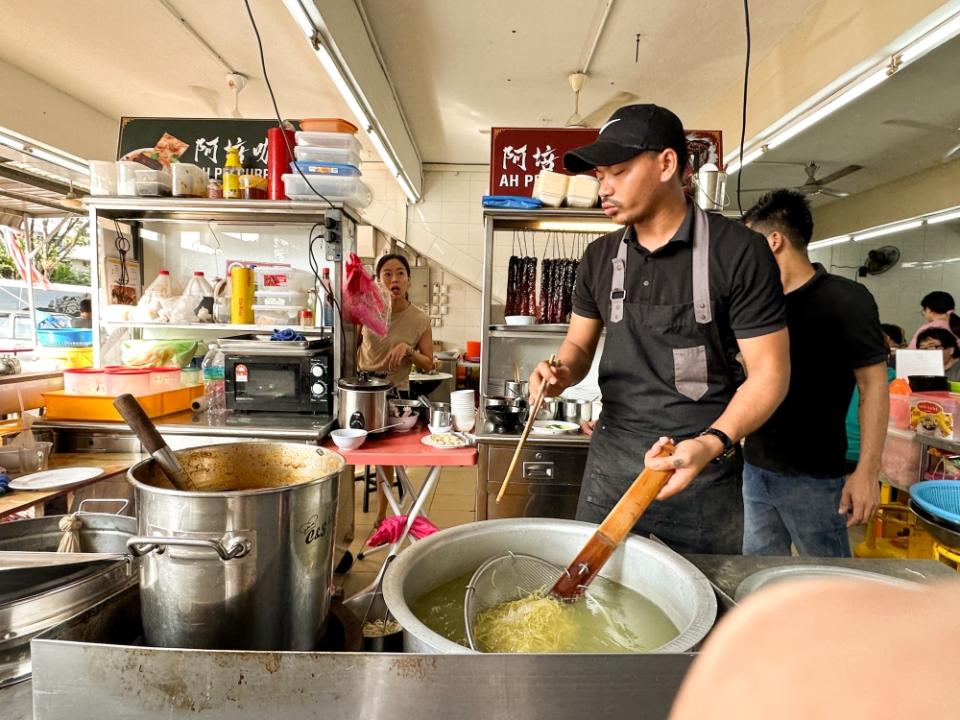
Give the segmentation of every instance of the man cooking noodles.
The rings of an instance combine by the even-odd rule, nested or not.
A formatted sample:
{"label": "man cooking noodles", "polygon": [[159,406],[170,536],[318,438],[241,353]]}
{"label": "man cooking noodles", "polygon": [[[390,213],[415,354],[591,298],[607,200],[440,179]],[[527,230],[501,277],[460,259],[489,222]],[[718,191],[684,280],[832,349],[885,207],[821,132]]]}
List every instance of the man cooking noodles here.
{"label": "man cooking noodles", "polygon": [[[580,520],[600,523],[645,466],[677,471],[634,529],[639,535],[653,533],[680,552],[737,554],[741,551],[743,524],[739,440],[765,422],[785,396],[789,379],[789,357],[784,298],[777,266],[763,236],[718,215],[708,215],[686,200],[680,180],[688,157],[680,118],[665,108],[646,104],[621,107],[602,128],[596,142],[565,154],[566,169],[579,173],[596,168],[604,214],[626,227],[597,239],[586,250],[577,277],[571,322],[555,368],[542,361],[529,378],[532,398],[546,379],[552,397],[586,377],[604,327],[607,333],[598,372],[604,410],[593,434],[576,516]],[[678,442],[673,458],[657,458],[665,435]],[[734,356],[741,352],[748,375],[746,382]]]}

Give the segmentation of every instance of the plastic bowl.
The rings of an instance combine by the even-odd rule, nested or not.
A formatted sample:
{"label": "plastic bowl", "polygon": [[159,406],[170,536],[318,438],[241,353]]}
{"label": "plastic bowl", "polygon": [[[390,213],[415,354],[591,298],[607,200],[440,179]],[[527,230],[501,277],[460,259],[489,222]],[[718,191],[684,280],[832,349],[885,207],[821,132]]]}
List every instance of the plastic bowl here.
{"label": "plastic bowl", "polygon": [[505,319],[507,325],[532,325],[537,323],[536,317],[532,316],[506,316]]}
{"label": "plastic bowl", "polygon": [[399,426],[391,429],[395,432],[408,432],[416,425],[419,419],[419,415],[415,412],[409,415],[401,417],[393,417],[390,421],[391,424],[399,424]]}
{"label": "plastic bowl", "polygon": [[331,436],[335,445],[339,448],[345,450],[353,450],[362,446],[366,439],[368,434],[367,430],[348,428],[350,429],[339,429],[331,432]]}

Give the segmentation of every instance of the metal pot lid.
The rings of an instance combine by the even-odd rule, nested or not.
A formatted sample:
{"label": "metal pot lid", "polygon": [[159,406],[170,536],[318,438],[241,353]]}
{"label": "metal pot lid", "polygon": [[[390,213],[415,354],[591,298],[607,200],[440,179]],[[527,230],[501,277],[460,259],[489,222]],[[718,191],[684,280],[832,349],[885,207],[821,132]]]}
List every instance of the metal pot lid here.
{"label": "metal pot lid", "polygon": [[360,375],[356,377],[342,378],[338,381],[338,387],[346,390],[379,392],[380,391],[387,391],[393,388],[392,383],[385,379]]}
{"label": "metal pot lid", "polygon": [[757,571],[745,578],[736,589],[734,597],[737,602],[741,601],[748,595],[769,584],[791,580],[830,577],[854,578],[904,587],[916,587],[915,583],[885,574],[841,566],[810,564],[812,565],[788,565],[776,566]]}

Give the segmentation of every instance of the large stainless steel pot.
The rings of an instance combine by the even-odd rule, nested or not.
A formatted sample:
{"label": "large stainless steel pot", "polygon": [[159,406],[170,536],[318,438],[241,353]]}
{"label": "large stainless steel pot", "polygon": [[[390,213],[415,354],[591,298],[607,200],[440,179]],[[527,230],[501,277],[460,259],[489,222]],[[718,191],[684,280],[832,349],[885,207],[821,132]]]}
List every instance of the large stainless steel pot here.
{"label": "large stainless steel pot", "polygon": [[339,399],[338,422],[341,428],[352,428],[369,430],[375,430],[388,425],[389,411],[388,396],[393,386],[386,380],[370,377],[361,372],[357,378],[342,378],[337,382]]}
{"label": "large stainless steel pot", "polygon": [[313,650],[322,637],[334,587],[332,582],[338,476],[345,463],[337,453],[304,444],[253,441],[186,449],[174,453],[201,492],[177,492],[151,458],[130,469],[128,477],[135,489],[139,511],[139,536],[128,541],[132,551],[141,556],[141,606],[146,641],[153,646],[210,649]]}
{"label": "large stainless steel pot", "polygon": [[[521,518],[478,522],[447,529],[421,540],[398,555],[389,568],[383,586],[384,598],[391,612],[404,629],[404,649],[409,653],[471,653],[470,649],[453,642],[430,630],[410,610],[409,603],[442,584],[474,570],[487,559],[507,551],[536,555],[565,568],[596,529],[595,525],[571,520]],[[631,536],[615,551],[600,575],[640,592],[659,606],[679,629],[680,635],[654,652],[682,652],[691,650],[706,636],[716,617],[716,600],[708,580],[698,569],[674,552],[645,538]]]}
{"label": "large stainless steel pot", "polygon": [[[30,640],[35,636],[86,610],[111,595],[137,583],[136,561],[119,560],[113,563],[85,567],[71,571],[63,568],[39,568],[22,582],[6,582],[0,589],[0,688],[28,679],[31,673]],[[82,552],[125,553],[127,539],[136,533],[136,519],[126,516],[84,512],[79,516],[83,523],[79,534]],[[63,533],[58,526],[63,516],[49,516],[0,524],[0,550],[35,551],[55,552]]]}

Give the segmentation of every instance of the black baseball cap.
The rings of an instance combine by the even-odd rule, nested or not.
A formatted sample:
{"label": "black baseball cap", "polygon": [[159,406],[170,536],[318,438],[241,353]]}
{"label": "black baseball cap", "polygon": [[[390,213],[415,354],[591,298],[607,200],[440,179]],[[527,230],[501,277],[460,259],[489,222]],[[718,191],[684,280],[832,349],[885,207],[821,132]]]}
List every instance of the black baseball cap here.
{"label": "black baseball cap", "polygon": [[600,129],[599,136],[594,143],[566,152],[563,159],[566,169],[575,173],[591,170],[598,166],[607,166],[624,162],[646,150],[661,151],[671,147],[676,151],[681,169],[685,165],[687,158],[686,138],[682,123],[678,117],[668,109],[652,104],[636,104],[619,108]]}

